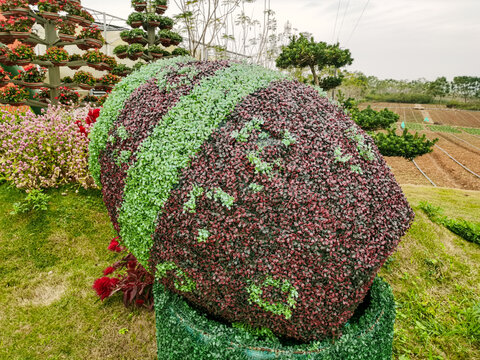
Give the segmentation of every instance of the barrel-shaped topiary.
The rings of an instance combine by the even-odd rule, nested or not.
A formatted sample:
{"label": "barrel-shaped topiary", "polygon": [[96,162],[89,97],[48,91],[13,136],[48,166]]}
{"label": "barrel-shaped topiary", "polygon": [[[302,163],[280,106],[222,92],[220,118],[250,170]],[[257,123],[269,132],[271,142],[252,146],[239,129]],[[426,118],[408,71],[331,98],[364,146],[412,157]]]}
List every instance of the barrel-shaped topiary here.
{"label": "barrel-shaped topiary", "polygon": [[120,82],[109,96],[90,136],[90,168],[96,181],[103,187],[103,195],[110,217],[123,242],[143,264],[153,270],[159,282],[197,308],[231,323],[241,323],[256,328],[267,328],[278,336],[308,342],[341,335],[341,329],[367,294],[379,268],[394,250],[413,219],[413,213],[392,174],[370,137],[315,88],[285,78],[282,74],[255,66],[224,61],[200,62],[186,57],[161,60],[143,67]]}

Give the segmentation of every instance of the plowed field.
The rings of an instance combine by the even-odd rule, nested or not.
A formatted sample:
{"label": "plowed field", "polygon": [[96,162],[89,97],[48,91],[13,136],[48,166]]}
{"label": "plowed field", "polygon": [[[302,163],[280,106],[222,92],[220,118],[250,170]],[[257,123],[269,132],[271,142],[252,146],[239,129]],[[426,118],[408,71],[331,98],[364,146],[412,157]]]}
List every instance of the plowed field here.
{"label": "plowed field", "polygon": [[[480,112],[448,109],[439,105],[422,105],[424,110],[415,110],[413,104],[373,103],[372,108],[376,110],[387,108],[400,115],[398,126],[400,130],[400,123],[405,122],[408,128],[410,123],[411,132],[417,131],[431,139],[438,138],[439,140],[432,153],[416,158],[415,161],[420,168],[431,180],[436,186],[456,188],[467,190],[480,190]],[[387,161],[399,183],[403,184],[432,185],[420,172],[411,161],[395,157],[387,157]],[[473,130],[466,129],[471,133],[466,132],[463,128],[479,129]],[[362,104],[362,109],[369,104]],[[427,117],[429,121],[423,121]]]}

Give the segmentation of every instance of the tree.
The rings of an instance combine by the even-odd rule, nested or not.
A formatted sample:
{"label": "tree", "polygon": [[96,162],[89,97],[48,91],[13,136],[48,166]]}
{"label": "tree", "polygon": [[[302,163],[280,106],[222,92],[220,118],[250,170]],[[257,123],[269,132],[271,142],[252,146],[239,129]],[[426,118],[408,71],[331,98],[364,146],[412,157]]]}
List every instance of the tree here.
{"label": "tree", "polygon": [[435,81],[429,82],[427,85],[427,93],[435,97],[441,97],[441,98],[447,95],[450,91],[450,84],[447,80],[446,77],[438,77]]}
{"label": "tree", "polygon": [[454,77],[452,85],[454,92],[463,97],[466,103],[468,97],[476,97],[480,96],[480,77],[464,76],[458,76]]}
{"label": "tree", "polygon": [[338,43],[331,45],[324,42],[315,42],[313,37],[307,38],[304,33],[299,36],[291,36],[290,43],[286,46],[282,47],[282,51],[276,61],[276,66],[283,69],[292,68],[310,68],[313,76],[313,81],[315,85],[320,86],[321,81],[323,85],[331,88],[339,85],[341,81],[330,78],[339,78],[336,76],[330,76],[320,79],[318,74],[324,69],[331,65],[334,69],[338,69],[344,66],[352,64],[353,60],[349,49],[341,49]]}
{"label": "tree", "polygon": [[203,57],[203,53],[199,51],[202,48],[211,47],[214,40],[216,40],[226,26],[226,22],[229,16],[237,9],[242,0],[174,0],[176,6],[180,9],[181,13],[175,17],[183,24],[188,37],[189,45],[189,50],[192,56],[197,57]]}

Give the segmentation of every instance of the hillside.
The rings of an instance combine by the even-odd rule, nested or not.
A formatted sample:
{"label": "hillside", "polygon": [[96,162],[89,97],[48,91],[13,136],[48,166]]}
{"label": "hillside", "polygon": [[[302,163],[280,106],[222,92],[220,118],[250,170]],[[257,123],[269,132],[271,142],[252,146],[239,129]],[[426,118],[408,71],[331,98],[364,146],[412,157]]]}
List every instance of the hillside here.
{"label": "hillside", "polygon": [[[153,359],[155,355],[154,314],[145,310],[125,309],[119,297],[100,303],[91,288],[94,279],[101,276],[102,270],[113,262],[116,256],[105,250],[113,233],[99,192],[67,189],[48,191],[51,198],[48,212],[27,215],[9,215],[13,203],[22,199],[22,193],[3,184],[0,188],[0,259],[0,285],[4,290],[0,295],[0,359]],[[454,235],[444,228],[430,222],[416,206],[422,199],[445,208],[446,215],[480,222],[480,192],[406,185],[404,190],[417,215],[411,230],[403,239],[398,250],[382,269],[381,274],[392,284],[398,305],[394,344],[396,359],[480,359],[480,267],[480,247]]]}

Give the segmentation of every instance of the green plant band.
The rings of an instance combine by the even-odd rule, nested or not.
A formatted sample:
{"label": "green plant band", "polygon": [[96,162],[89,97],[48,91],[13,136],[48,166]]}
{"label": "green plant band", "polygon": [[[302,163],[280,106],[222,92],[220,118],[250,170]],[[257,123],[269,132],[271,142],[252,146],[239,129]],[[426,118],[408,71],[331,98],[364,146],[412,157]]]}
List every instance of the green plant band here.
{"label": "green plant band", "polygon": [[162,284],[157,282],[154,286],[154,292],[157,334],[158,360],[188,359],[192,360],[213,359],[245,360],[250,359],[294,359],[337,360],[388,360],[392,358],[393,327],[395,318],[395,305],[393,296],[390,286],[378,276],[373,282],[370,292],[370,301],[365,310],[359,312],[359,316],[354,316],[342,329],[343,335],[334,341],[328,339],[318,342],[288,346],[281,343],[277,338],[261,339],[241,328],[229,326],[209,319],[199,312],[191,307],[180,297],[165,290]]}
{"label": "green plant band", "polygon": [[188,57],[176,57],[163,60],[144,66],[140,69],[118,83],[106,101],[93,129],[89,136],[91,140],[89,146],[89,169],[97,185],[101,188],[99,156],[101,151],[105,149],[108,139],[108,135],[125,104],[135,90],[152,78],[162,79],[169,71],[169,67],[176,64],[189,62],[195,59]]}
{"label": "green plant band", "polygon": [[[230,67],[220,70],[213,76],[202,80],[189,94],[181,98],[176,105],[167,113],[148,138],[144,140],[138,150],[136,162],[128,169],[122,206],[119,213],[120,235],[128,249],[136,256],[140,263],[146,266],[153,243],[152,235],[155,230],[157,217],[166,203],[175,184],[177,184],[180,171],[190,165],[191,160],[211,134],[243,98],[252,93],[269,85],[273,81],[285,78],[282,74],[245,64],[234,64]],[[108,110],[110,114],[117,116],[119,111]],[[106,141],[108,132],[101,132]],[[98,156],[98,152],[91,155]]]}

